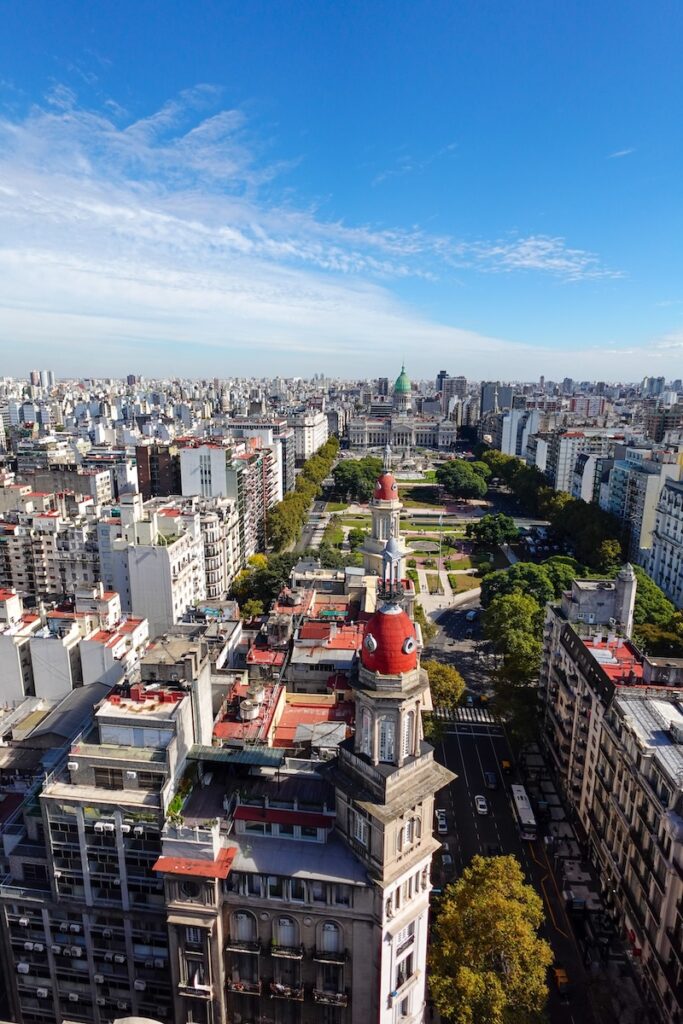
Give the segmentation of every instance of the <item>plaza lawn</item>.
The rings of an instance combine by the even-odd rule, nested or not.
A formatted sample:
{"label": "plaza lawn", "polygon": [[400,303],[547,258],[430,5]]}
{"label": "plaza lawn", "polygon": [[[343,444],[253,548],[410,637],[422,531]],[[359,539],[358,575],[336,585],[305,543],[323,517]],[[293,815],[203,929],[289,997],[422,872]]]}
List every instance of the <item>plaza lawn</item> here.
{"label": "plaza lawn", "polygon": [[330,501],[326,503],[325,512],[331,513],[335,513],[339,512],[344,511],[349,507],[347,502]]}
{"label": "plaza lawn", "polygon": [[426,575],[427,586],[430,594],[437,594],[441,592],[441,584],[438,573],[427,572]]}
{"label": "plaza lawn", "polygon": [[452,589],[454,593],[461,593],[478,588],[481,583],[478,577],[464,573],[460,574],[454,573],[449,573],[448,578]]}
{"label": "plaza lawn", "polygon": [[415,587],[416,592],[420,594],[421,590],[418,574],[415,569],[408,569],[406,572],[406,577],[412,581]]}

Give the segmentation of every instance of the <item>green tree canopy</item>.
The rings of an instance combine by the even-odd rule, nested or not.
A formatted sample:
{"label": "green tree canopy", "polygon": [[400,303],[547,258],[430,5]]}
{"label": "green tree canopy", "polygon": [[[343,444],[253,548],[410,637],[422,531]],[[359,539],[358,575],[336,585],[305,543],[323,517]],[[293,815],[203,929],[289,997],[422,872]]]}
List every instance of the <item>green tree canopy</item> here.
{"label": "green tree canopy", "polygon": [[376,482],[383,469],[382,460],[372,455],[356,460],[345,459],[337,464],[332,472],[335,492],[340,498],[362,502],[368,501],[373,493]]}
{"label": "green tree canopy", "polygon": [[435,637],[438,631],[438,626],[432,620],[427,617],[423,607],[419,602],[416,602],[414,608],[414,619],[420,626],[424,643],[427,644]]}
{"label": "green tree canopy", "polygon": [[368,534],[368,531],[358,527],[354,527],[349,530],[347,538],[350,547],[353,551],[361,545]]}
{"label": "green tree canopy", "polygon": [[634,622],[638,625],[646,623],[663,627],[669,627],[674,617],[676,610],[672,602],[668,600],[663,592],[654,582],[641,567],[635,565],[634,569],[637,581],[637,586],[634,616]]}
{"label": "green tree canopy", "polygon": [[544,609],[531,594],[515,591],[496,596],[483,614],[483,626],[485,636],[490,639],[497,651],[504,653],[508,645],[511,636],[518,633],[539,639],[542,633],[544,617]]}
{"label": "green tree canopy", "polygon": [[247,621],[257,617],[263,615],[264,611],[264,607],[261,601],[253,599],[249,599],[240,607],[240,613],[242,618]]}
{"label": "green tree canopy", "polygon": [[543,920],[542,898],[526,883],[519,862],[512,856],[485,858],[476,855],[458,881],[446,888],[435,924],[430,955],[430,987],[438,1013],[454,1024],[534,1024],[543,1020],[543,1012],[547,997],[546,971],[554,958],[549,944],[537,935]]}
{"label": "green tree canopy", "polygon": [[683,658],[683,637],[676,631],[660,626],[646,623],[635,626],[634,639],[640,650],[647,654],[657,657]]}
{"label": "green tree canopy", "polygon": [[484,546],[491,547],[516,540],[519,536],[519,532],[512,518],[501,513],[485,515],[475,523],[469,523],[466,528],[466,534]]}
{"label": "green tree canopy", "polygon": [[486,462],[475,460],[467,463],[470,467],[481,476],[487,482],[490,480],[493,474],[491,469]]}
{"label": "green tree canopy", "polygon": [[465,682],[460,673],[453,667],[432,659],[422,661],[422,667],[428,672],[432,702],[435,707],[445,707],[451,709],[455,709],[459,703],[465,690]]}
{"label": "green tree canopy", "polygon": [[436,471],[436,479],[451,496],[458,498],[483,498],[487,490],[486,482],[480,474],[469,464],[463,460],[453,459],[439,466]]}
{"label": "green tree canopy", "polygon": [[530,595],[542,606],[553,599],[555,592],[554,586],[548,571],[544,566],[528,562],[517,562],[508,569],[496,571],[483,577],[481,591],[481,602],[483,607],[488,607],[494,597],[515,592]]}

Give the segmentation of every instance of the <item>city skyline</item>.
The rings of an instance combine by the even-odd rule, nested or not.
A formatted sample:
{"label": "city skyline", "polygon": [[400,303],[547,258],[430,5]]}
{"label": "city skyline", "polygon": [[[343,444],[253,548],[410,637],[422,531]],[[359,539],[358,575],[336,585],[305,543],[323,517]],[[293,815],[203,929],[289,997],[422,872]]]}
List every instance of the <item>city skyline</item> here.
{"label": "city skyline", "polygon": [[39,4],[29,26],[15,10],[2,14],[0,105],[0,347],[6,372],[19,376],[27,364],[52,365],[59,376],[116,376],[130,371],[157,377],[160,358],[182,376],[248,376],[260,362],[268,375],[369,377],[387,374],[405,356],[416,380],[443,366],[469,377],[637,380],[648,374],[677,377],[683,341],[677,243],[679,141],[670,133],[682,81],[674,50],[679,12],[652,19],[636,5],[603,4],[541,14],[435,4],[418,8],[376,2],[352,11],[299,4],[295,13],[254,7],[245,16],[200,5],[198,16],[179,5],[163,16],[123,3],[114,14],[69,4]]}

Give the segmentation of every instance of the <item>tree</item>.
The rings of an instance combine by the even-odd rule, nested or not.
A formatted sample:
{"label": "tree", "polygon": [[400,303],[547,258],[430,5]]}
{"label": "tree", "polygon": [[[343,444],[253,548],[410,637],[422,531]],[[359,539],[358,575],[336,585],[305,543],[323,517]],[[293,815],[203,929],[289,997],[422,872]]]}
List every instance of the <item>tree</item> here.
{"label": "tree", "polygon": [[264,607],[261,601],[253,599],[248,599],[240,608],[241,617],[247,621],[260,616],[264,614]]}
{"label": "tree", "polygon": [[641,567],[635,565],[634,569],[637,581],[637,586],[634,616],[634,622],[638,625],[647,623],[668,628],[674,618],[675,612],[675,607],[666,597],[663,592],[645,572]]}
{"label": "tree", "polygon": [[438,1012],[454,1024],[534,1024],[541,1021],[547,997],[546,972],[554,957],[549,944],[537,935],[544,918],[542,900],[532,887],[526,884],[519,862],[512,856],[485,858],[476,855],[458,881],[446,888],[435,924],[429,962],[431,992]]}
{"label": "tree", "polygon": [[451,709],[455,709],[459,703],[465,690],[465,683],[463,677],[455,668],[432,659],[422,661],[422,666],[428,673],[433,706],[445,707]]}
{"label": "tree", "polygon": [[374,490],[376,482],[383,469],[382,459],[372,456],[369,456],[356,460],[345,459],[337,464],[332,472],[335,493],[341,498],[363,502],[368,501]]}
{"label": "tree", "polygon": [[369,531],[354,527],[349,530],[347,538],[351,550],[354,550],[361,545],[368,534]]}
{"label": "tree", "polygon": [[488,483],[492,476],[492,470],[485,461],[475,461],[467,462],[467,465],[476,472]]}
{"label": "tree", "polygon": [[544,566],[526,562],[519,562],[504,570],[499,570],[483,577],[481,591],[481,602],[483,607],[487,607],[495,597],[503,594],[518,593],[530,595],[542,606],[554,598],[555,592],[552,580]]}
{"label": "tree", "polygon": [[601,542],[598,553],[597,562],[598,568],[603,572],[608,573],[619,568],[622,560],[622,546],[618,540],[607,538]]}
{"label": "tree", "polygon": [[505,680],[516,685],[526,684],[536,677],[542,653],[541,637],[543,625],[544,611],[538,602],[528,594],[513,592],[495,597],[485,612],[483,618],[484,635],[491,641],[496,652],[503,655],[503,668],[500,674]]}
{"label": "tree", "polygon": [[482,476],[478,473],[467,463],[460,460],[454,459],[439,466],[436,471],[436,479],[451,496],[458,498],[483,498],[487,490],[487,485]]}
{"label": "tree", "polygon": [[475,523],[468,524],[466,528],[466,534],[482,545],[488,547],[493,547],[508,542],[516,540],[520,533],[511,517],[499,513],[492,515],[485,515]]}
{"label": "tree", "polygon": [[646,623],[635,627],[634,639],[637,645],[644,653],[656,657],[683,658],[683,637],[673,630],[656,625]]}

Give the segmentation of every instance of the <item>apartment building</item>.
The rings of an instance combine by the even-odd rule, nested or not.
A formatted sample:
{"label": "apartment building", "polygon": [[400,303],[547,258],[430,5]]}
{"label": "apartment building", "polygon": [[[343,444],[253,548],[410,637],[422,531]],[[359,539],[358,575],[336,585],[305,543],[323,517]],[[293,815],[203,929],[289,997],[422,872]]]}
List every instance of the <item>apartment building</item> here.
{"label": "apartment building", "polygon": [[623,523],[629,558],[643,565],[647,564],[651,548],[657,508],[662,490],[667,480],[679,480],[683,469],[683,458],[675,451],[635,447],[626,447],[623,457],[615,460],[609,475],[609,480],[600,503],[605,510],[610,512]]}
{"label": "apartment building", "polygon": [[543,471],[555,490],[571,493],[576,461],[579,454],[587,453],[600,457],[609,457],[616,439],[615,435],[589,430],[554,432],[546,436],[547,446]]}
{"label": "apartment building", "polygon": [[181,493],[180,455],[178,445],[150,441],[136,445],[135,449],[138,489],[145,501],[155,497],[165,497]]}
{"label": "apartment building", "polygon": [[322,411],[307,410],[288,417],[288,422],[294,432],[294,439],[295,455],[297,462],[301,464],[317,452],[328,439],[328,423],[326,414]]}
{"label": "apartment building", "polygon": [[662,488],[656,510],[654,528],[652,534],[652,543],[648,565],[648,572],[657,584],[678,608],[683,608],[683,481],[668,480]]}

